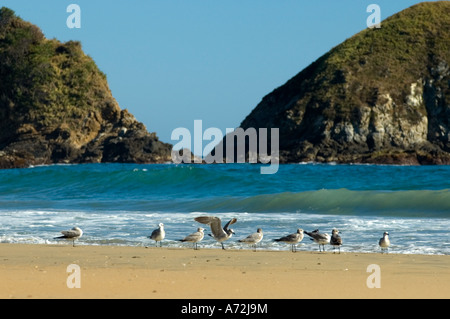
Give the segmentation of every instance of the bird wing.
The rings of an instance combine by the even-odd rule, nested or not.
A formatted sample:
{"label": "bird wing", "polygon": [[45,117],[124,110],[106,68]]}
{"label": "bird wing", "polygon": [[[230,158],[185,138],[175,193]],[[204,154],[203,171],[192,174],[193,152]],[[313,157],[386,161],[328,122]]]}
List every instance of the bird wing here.
{"label": "bird wing", "polygon": [[262,236],[262,234],[260,233],[254,233],[247,236],[247,237],[240,240],[238,241],[241,242],[245,243],[247,242],[252,243],[258,241]]}
{"label": "bird wing", "polygon": [[153,230],[150,236],[149,237],[150,239],[154,239],[160,235],[161,234],[161,230],[162,229],[158,228],[154,230]]}
{"label": "bird wing", "polygon": [[209,216],[202,216],[194,218],[194,220],[200,223],[208,225],[211,223],[212,219],[216,218],[217,217]]}
{"label": "bird wing", "polygon": [[341,237],[337,235],[338,236],[332,236],[331,239],[331,244],[336,245],[342,245],[342,239]]}
{"label": "bird wing", "polygon": [[236,218],[232,218],[224,227],[223,229],[226,231],[227,231],[229,226],[237,222],[237,219]]}
{"label": "bird wing", "polygon": [[186,241],[188,242],[195,241],[199,241],[203,239],[204,235],[202,232],[195,232],[185,237],[182,241]]}
{"label": "bird wing", "polygon": [[276,241],[292,241],[297,239],[297,235],[298,235],[296,232],[295,234],[291,234],[280,238]]}
{"label": "bird wing", "polygon": [[[214,237],[219,238],[224,235],[227,235],[224,231],[221,226],[221,222],[220,218],[213,216],[201,216],[194,219],[194,220],[200,223],[209,225],[214,236]],[[227,224],[228,225],[231,221]]]}
{"label": "bird wing", "polygon": [[308,233],[310,232],[304,231],[304,233],[305,233],[309,236],[316,240],[327,240],[327,238],[326,234],[321,233],[317,230],[313,230],[315,231]]}
{"label": "bird wing", "polygon": [[321,240],[328,240],[329,238],[326,234],[320,233],[316,233],[315,236],[316,239]]}
{"label": "bird wing", "polygon": [[312,232],[304,231],[304,233],[311,237],[313,237],[314,232]]}
{"label": "bird wing", "polygon": [[69,230],[65,231],[61,231],[62,235],[63,234],[62,238],[73,238],[78,237],[80,236],[80,232],[76,230]]}

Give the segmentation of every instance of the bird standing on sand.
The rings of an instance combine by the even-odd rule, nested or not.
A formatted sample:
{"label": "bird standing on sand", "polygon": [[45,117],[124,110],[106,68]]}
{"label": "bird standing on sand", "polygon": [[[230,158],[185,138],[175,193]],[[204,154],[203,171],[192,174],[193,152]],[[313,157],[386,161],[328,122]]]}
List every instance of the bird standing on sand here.
{"label": "bird standing on sand", "polygon": [[318,244],[319,244],[319,251],[322,251],[320,246],[322,245],[323,251],[325,251],[324,249],[324,245],[330,243],[330,235],[326,233],[320,233],[318,229],[315,230],[311,232],[309,232],[305,231],[306,234],[311,237],[311,241],[312,240]]}
{"label": "bird standing on sand", "polygon": [[182,242],[192,242],[193,244],[194,250],[198,250],[198,248],[197,243],[201,241],[204,237],[204,228],[199,227],[197,230],[197,232],[191,234],[180,240]]}
{"label": "bird standing on sand", "polygon": [[332,231],[332,235],[330,240],[330,244],[333,246],[334,254],[335,252],[336,245],[339,249],[339,255],[340,253],[340,247],[342,244],[342,239],[340,235],[339,234],[339,230],[335,228]]}
{"label": "bird standing on sand", "polygon": [[162,245],[161,241],[165,238],[165,234],[164,225],[163,223],[159,223],[158,228],[154,230],[150,236],[148,238],[155,240],[156,244],[156,248],[157,246],[158,240],[160,243],[160,248]]}
{"label": "bird standing on sand", "polygon": [[296,252],[296,246],[304,237],[304,233],[303,229],[298,228],[296,233],[292,234],[276,239],[274,239],[274,241],[279,242],[284,242],[288,244],[291,244],[291,250],[292,252]]}
{"label": "bird standing on sand", "polygon": [[216,241],[220,242],[223,250],[225,250],[223,242],[229,239],[234,233],[234,231],[228,227],[233,224],[237,222],[237,218],[232,218],[222,229],[220,218],[213,216],[200,216],[193,219],[196,221],[203,224],[209,225],[211,229],[212,234],[208,234],[213,237]]}
{"label": "bird standing on sand", "polygon": [[258,228],[256,233],[251,234],[245,238],[237,241],[248,244],[253,246],[254,247],[254,251],[256,251],[257,245],[263,238],[263,233],[261,228]]}
{"label": "bird standing on sand", "polygon": [[63,231],[60,232],[64,235],[62,236],[53,238],[55,239],[59,239],[72,240],[73,242],[73,247],[75,247],[75,240],[79,239],[83,235],[83,231],[78,227],[73,227],[71,230]]}
{"label": "bird standing on sand", "polygon": [[388,253],[388,248],[390,245],[389,234],[388,232],[384,232],[383,236],[379,241],[379,246],[381,247],[381,251],[382,253],[384,252]]}

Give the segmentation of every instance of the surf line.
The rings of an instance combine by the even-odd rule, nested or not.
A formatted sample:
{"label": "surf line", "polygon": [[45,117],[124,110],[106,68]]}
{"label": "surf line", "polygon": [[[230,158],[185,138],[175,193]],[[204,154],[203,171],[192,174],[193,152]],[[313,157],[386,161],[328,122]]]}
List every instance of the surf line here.
{"label": "surf line", "polygon": [[[172,162],[176,164],[185,163],[204,163],[208,164],[217,163],[233,163],[245,163],[247,159],[249,163],[254,163],[271,164],[261,166],[260,171],[261,174],[273,174],[277,173],[279,166],[279,128],[270,128],[270,140],[268,137],[268,128],[259,128],[258,131],[252,127],[246,129],[240,128],[226,128],[225,139],[222,132],[219,128],[211,127],[203,131],[203,124],[202,120],[194,120],[194,132],[193,137],[189,129],[180,126],[172,131],[171,138],[174,141],[180,141],[174,145],[171,155]],[[204,148],[203,141],[211,141]],[[270,146],[270,155],[266,152]]]}

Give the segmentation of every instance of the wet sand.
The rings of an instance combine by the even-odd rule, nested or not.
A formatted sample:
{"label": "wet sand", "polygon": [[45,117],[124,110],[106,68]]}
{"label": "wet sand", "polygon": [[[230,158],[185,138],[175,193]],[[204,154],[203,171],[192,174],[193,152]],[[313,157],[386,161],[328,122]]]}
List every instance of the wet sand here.
{"label": "wet sand", "polygon": [[[323,253],[316,251],[307,252],[234,250],[206,249],[201,250],[148,247],[97,246],[45,245],[0,244],[0,298],[101,298],[222,299],[228,298],[237,299],[358,298],[450,298],[450,256],[353,253],[334,254],[330,251]],[[379,271],[368,271],[368,265],[379,265]],[[79,271],[67,268],[73,264],[79,266]],[[381,288],[368,288],[368,280],[370,286],[379,284]],[[69,288],[68,286],[79,284],[80,288]]]}

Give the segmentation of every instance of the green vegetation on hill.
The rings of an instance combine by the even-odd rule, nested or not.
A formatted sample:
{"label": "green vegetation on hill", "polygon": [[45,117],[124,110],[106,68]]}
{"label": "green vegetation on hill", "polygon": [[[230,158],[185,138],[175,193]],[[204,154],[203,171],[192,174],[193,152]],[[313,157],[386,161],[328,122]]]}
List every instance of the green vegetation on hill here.
{"label": "green vegetation on hill", "polygon": [[146,162],[165,161],[170,159],[170,145],[159,142],[155,134],[148,133],[143,124],[138,122],[125,110],[121,110],[112,95],[104,73],[100,71],[93,60],[82,51],[81,43],[76,41],[61,42],[55,39],[46,39],[38,27],[17,17],[12,10],[2,6],[0,10],[0,167],[11,167],[62,162],[94,162],[105,161]]}
{"label": "green vegetation on hill", "polygon": [[[411,84],[418,80],[417,76],[428,73],[427,67],[437,61],[449,61],[450,55],[449,48],[450,8],[449,3],[439,2],[431,4],[427,3],[422,3],[407,9],[383,21],[381,29],[368,29],[364,30],[330,51],[326,64],[331,67],[328,71],[338,70],[341,74],[358,80],[361,87],[371,88],[375,86],[380,90],[391,90],[391,96],[398,97],[409,93]],[[363,102],[372,99],[373,92],[369,91],[362,95]]]}
{"label": "green vegetation on hill", "polygon": [[100,111],[110,104],[110,108],[117,108],[116,104],[107,85],[105,74],[99,70],[92,59],[83,53],[80,43],[72,41],[61,43],[54,39],[50,40],[46,39],[39,28],[15,16],[13,11],[4,7],[0,9],[0,54],[2,58],[0,62],[0,116],[2,133],[14,133],[17,126],[27,123],[32,124],[36,130],[60,125],[64,123],[72,130],[79,119],[86,117],[91,110]]}
{"label": "green vegetation on hill", "polygon": [[263,99],[241,124],[242,128],[255,127],[280,127],[280,142],[281,160],[285,162],[308,161],[426,163],[450,163],[450,1],[420,3],[404,10],[382,21],[380,29],[365,29],[332,49]]}

